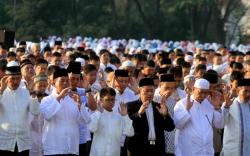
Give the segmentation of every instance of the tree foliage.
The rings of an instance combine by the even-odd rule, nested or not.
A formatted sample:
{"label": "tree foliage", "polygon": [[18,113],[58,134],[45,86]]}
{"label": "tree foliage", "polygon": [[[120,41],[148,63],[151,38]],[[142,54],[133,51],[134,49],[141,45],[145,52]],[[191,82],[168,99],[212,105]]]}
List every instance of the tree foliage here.
{"label": "tree foliage", "polygon": [[185,39],[192,40],[213,41],[225,43],[225,33],[224,26],[230,15],[238,9],[244,9],[239,0],[12,0],[10,1],[0,1],[0,27],[15,30],[18,39],[27,40],[36,40],[43,36],[56,35],[67,37],[76,35],[93,36],[97,37],[108,36],[116,38],[157,38],[167,40],[181,40]]}

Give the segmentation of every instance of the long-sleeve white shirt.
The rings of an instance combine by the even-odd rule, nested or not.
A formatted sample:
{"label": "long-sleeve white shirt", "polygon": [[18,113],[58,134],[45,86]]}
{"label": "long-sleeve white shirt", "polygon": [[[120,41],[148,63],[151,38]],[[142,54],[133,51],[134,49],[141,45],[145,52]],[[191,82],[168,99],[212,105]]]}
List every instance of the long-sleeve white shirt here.
{"label": "long-sleeve white shirt", "polygon": [[46,97],[42,99],[40,107],[40,111],[45,119],[43,130],[43,136],[42,140],[43,148],[44,155],[63,154],[79,154],[79,126],[80,122],[87,122],[88,116],[86,109],[83,104],[79,112],[77,105],[74,100],[70,97],[68,95],[66,96],[58,102],[56,99],[57,93],[56,95],[55,90],[51,95]]}
{"label": "long-sleeve white shirt", "polygon": [[27,90],[19,86],[16,90],[11,90],[11,89],[7,87],[4,91],[2,95],[0,95],[0,150],[14,151],[16,143],[17,143],[18,149],[19,152],[30,149],[31,147],[30,127],[29,116],[29,112],[30,112],[35,115],[39,114],[39,103],[37,99],[32,98]]}
{"label": "long-sleeve white shirt", "polygon": [[200,103],[194,100],[192,95],[190,99],[194,101],[193,105],[188,112],[186,108],[186,103],[187,97],[181,100],[175,105],[174,110],[174,122],[177,129],[176,136],[176,156],[214,156],[213,141],[213,127],[219,128],[223,128],[224,124],[224,113],[220,112],[214,110],[214,108],[210,102],[206,99]]}
{"label": "long-sleeve white shirt", "polygon": [[94,133],[90,154],[90,156],[119,156],[120,154],[120,149],[121,135],[132,136],[134,135],[134,130],[132,124],[132,120],[127,116],[129,115],[123,116],[116,114],[118,113],[110,112],[104,110],[102,114],[98,111],[94,112],[96,113],[91,114],[91,119],[88,125],[89,130]]}

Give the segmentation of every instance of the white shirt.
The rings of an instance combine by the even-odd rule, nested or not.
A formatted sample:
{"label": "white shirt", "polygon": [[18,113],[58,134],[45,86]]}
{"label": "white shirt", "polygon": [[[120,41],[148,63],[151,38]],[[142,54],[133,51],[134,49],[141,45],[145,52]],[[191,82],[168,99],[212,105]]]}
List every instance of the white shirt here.
{"label": "white shirt", "polygon": [[152,104],[151,102],[146,110],[145,109],[146,114],[149,127],[149,129],[148,140],[153,141],[157,140],[156,139],[155,129],[154,124],[154,118]]}
{"label": "white shirt", "polygon": [[56,99],[57,95],[55,91],[51,95],[42,99],[40,107],[40,111],[45,119],[43,130],[43,137],[42,139],[44,155],[63,154],[79,154],[79,137],[80,139],[79,130],[79,126],[80,122],[88,122],[87,116],[86,109],[82,104],[80,112],[77,106],[73,99],[68,96],[66,96],[58,102]]}
{"label": "white shirt", "polygon": [[126,103],[134,101],[139,99],[138,95],[135,95],[133,91],[127,87],[122,94],[116,89],[114,90],[116,91],[115,104],[113,108],[113,111],[119,114],[118,109],[120,108],[120,104],[123,102]]}
{"label": "white shirt", "polygon": [[100,63],[100,68],[102,71],[106,71],[104,70],[108,67],[110,67],[115,71],[117,69],[116,66],[110,63],[106,64],[108,65],[106,66],[102,63]]}
{"label": "white shirt", "polygon": [[214,110],[214,108],[210,102],[206,99],[200,103],[194,100],[192,95],[190,99],[194,101],[193,105],[189,111],[186,110],[186,98],[181,100],[175,105],[174,110],[174,122],[177,129],[176,134],[176,156],[214,156],[213,141],[213,126],[217,128],[223,128],[224,124],[224,114]]}
{"label": "white shirt", "polygon": [[17,90],[12,90],[7,87],[4,91],[2,95],[0,95],[0,150],[14,151],[16,143],[17,143],[18,149],[19,152],[30,149],[31,148],[30,127],[29,116],[29,112],[30,112],[35,115],[39,114],[39,103],[37,99],[32,98],[27,90],[19,86]]}
{"label": "white shirt", "polygon": [[134,130],[132,125],[132,121],[128,116],[128,115],[124,116],[118,115],[119,114],[113,112],[109,112],[104,109],[103,114],[98,111],[97,111],[92,114],[91,115],[91,119],[88,125],[89,130],[94,133],[91,149],[90,154],[90,156],[119,156],[120,154],[120,149],[121,135],[132,136],[134,135]]}

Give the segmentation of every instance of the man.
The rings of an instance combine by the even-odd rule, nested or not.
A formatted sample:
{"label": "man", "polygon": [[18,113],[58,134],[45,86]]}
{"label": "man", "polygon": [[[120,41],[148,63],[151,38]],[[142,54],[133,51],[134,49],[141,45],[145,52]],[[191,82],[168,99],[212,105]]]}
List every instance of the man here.
{"label": "man", "polygon": [[250,100],[250,79],[243,79],[238,81],[237,94],[238,94],[237,98],[234,99],[233,102],[229,99],[228,100],[228,105],[227,102],[224,106],[225,111],[226,109],[225,122],[224,135],[223,144],[222,155],[225,156],[249,156],[250,154]]}
{"label": "man", "polygon": [[[174,109],[174,107],[177,101],[173,95],[174,91],[175,93],[176,86],[174,76],[173,74],[162,74],[160,77],[160,83],[159,88],[156,89],[154,97],[154,101],[159,103],[164,102],[167,107],[169,110],[171,117],[173,117]],[[175,151],[174,141],[175,139],[175,130],[171,132],[165,132],[165,151],[167,156],[169,156],[174,155]]]}
{"label": "man", "polygon": [[174,119],[175,125],[177,129],[176,136],[176,156],[214,156],[213,141],[213,127],[219,128],[223,128],[223,114],[220,109],[220,105],[212,104],[207,100],[207,98],[209,91],[209,85],[210,85],[208,81],[204,79],[199,79],[195,81],[194,88],[192,94],[187,95],[187,98],[182,99],[175,105],[174,112]]}
{"label": "man", "polygon": [[118,110],[121,102],[126,103],[134,101],[138,99],[138,95],[137,97],[134,92],[130,89],[128,87],[129,82],[129,78],[128,71],[126,70],[117,69],[116,71],[115,69],[113,80],[113,86],[116,92],[116,95],[115,104],[113,108],[113,111],[118,113]]}
{"label": "man", "polygon": [[79,155],[79,142],[80,138],[79,129],[79,124],[83,122],[87,122],[87,115],[86,108],[81,103],[80,96],[75,93],[70,91],[68,74],[66,69],[59,68],[54,72],[53,77],[55,89],[53,90],[52,94],[42,99],[40,107],[40,111],[44,117],[45,121],[44,120],[43,135],[43,149],[44,155],[56,155],[60,154],[69,155]]}
{"label": "man", "polygon": [[32,63],[29,59],[26,59],[22,61],[21,62],[20,64],[22,77],[21,84],[20,83],[21,87],[24,87],[28,89],[28,90],[32,90],[33,86],[33,77],[35,74],[34,67]]}
{"label": "man", "polygon": [[[80,88],[79,85],[81,73],[81,63],[79,62],[70,61],[67,69],[69,78],[69,82],[71,90],[77,93],[78,93],[81,98],[82,103],[86,105],[91,110],[95,110],[96,108],[96,106],[94,98],[91,93],[92,92],[85,92],[87,91],[83,88]],[[90,134],[89,130],[87,128],[86,124],[82,123],[80,123],[80,136],[79,155],[81,156],[85,156],[89,154],[90,144],[91,137]]]}
{"label": "man", "polygon": [[[32,144],[29,155],[32,156],[41,156],[42,154],[42,130],[44,122],[44,119],[41,114],[36,115],[30,116],[31,120],[31,130]],[[33,90],[30,94],[36,97],[40,103],[42,99],[46,96],[48,96],[45,92],[47,88],[48,82],[47,78],[48,79],[46,75],[38,75],[34,77],[34,81]]]}
{"label": "man", "polygon": [[[115,69],[113,80],[113,86],[115,90],[116,93],[114,107],[113,106],[113,111],[118,114],[119,114],[120,106],[121,103],[126,103],[134,101],[138,99],[138,95],[137,97],[132,90],[128,88],[129,78],[128,71],[126,70],[117,69],[116,71]],[[127,155],[126,152],[126,147],[124,147],[125,135],[123,135],[122,138],[121,145],[122,149],[121,154],[123,156]]]}
{"label": "man", "polygon": [[31,97],[27,89],[20,87],[21,76],[20,67],[17,62],[12,61],[7,64],[6,71],[6,76],[2,78],[0,92],[1,92],[0,99],[0,141],[0,156],[28,156],[30,147],[31,149],[30,124],[28,120],[29,114],[30,111],[34,115],[39,114],[39,102],[35,99]]}
{"label": "man", "polygon": [[108,67],[110,67],[114,70],[118,69],[116,67],[116,66],[110,63],[110,52],[108,50],[104,49],[102,50],[101,50],[99,54],[100,58],[100,63],[101,61],[100,66],[100,68],[102,71],[106,71],[104,70]]}
{"label": "man", "polygon": [[45,60],[40,58],[40,59],[37,60],[35,66],[34,70],[36,75],[46,75],[47,74],[48,62]]}
{"label": "man", "polygon": [[128,149],[129,153],[133,156],[164,156],[165,152],[164,130],[171,131],[174,129],[173,119],[169,116],[167,108],[165,103],[157,103],[153,102],[154,93],[155,91],[154,82],[152,78],[142,78],[139,83],[139,100],[127,103],[128,109],[128,113],[133,122],[133,125],[135,133],[134,137],[128,137],[127,140]]}

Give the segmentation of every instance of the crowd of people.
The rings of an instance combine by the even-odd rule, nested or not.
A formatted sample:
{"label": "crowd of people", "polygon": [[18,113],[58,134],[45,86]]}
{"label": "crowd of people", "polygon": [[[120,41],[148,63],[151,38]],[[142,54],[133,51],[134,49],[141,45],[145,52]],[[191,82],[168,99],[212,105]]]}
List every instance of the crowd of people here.
{"label": "crowd of people", "polygon": [[3,44],[0,48],[0,156],[60,156],[64,155],[97,156],[250,156],[250,45],[231,45],[227,47],[214,43],[208,43],[202,44],[197,41],[164,42],[159,40],[116,40],[109,38],[96,39],[87,37],[83,38],[79,36],[64,41],[60,38],[53,36],[38,43],[25,41],[15,42],[15,46],[7,49]]}

